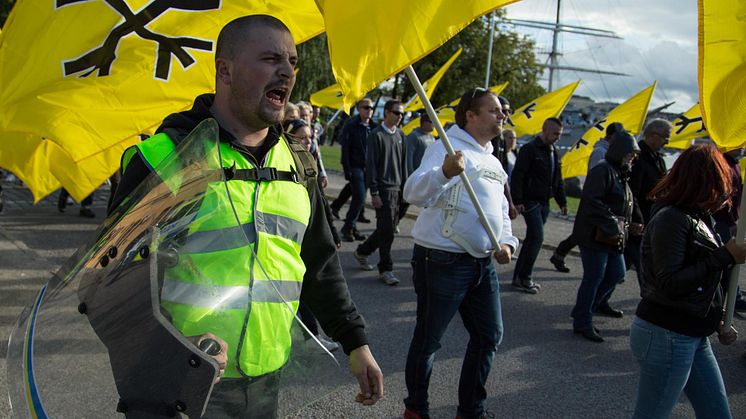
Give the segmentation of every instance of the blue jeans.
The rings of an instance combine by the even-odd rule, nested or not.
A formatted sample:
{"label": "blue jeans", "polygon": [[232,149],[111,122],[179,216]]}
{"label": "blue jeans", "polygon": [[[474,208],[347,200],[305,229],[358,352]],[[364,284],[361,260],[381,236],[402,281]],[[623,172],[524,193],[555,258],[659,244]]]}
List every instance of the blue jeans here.
{"label": "blue jeans", "polygon": [[435,352],[441,347],[440,340],[457,309],[470,336],[462,366],[458,390],[458,415],[462,418],[476,418],[484,413],[485,385],[497,347],[502,339],[503,327],[497,275],[491,258],[477,259],[466,253],[454,253],[430,249],[415,244],[412,261],[414,286],[417,297],[417,319],[407,358],[405,373],[408,396],[404,401],[406,407],[422,415],[429,415],[428,390]]}
{"label": "blue jeans", "polygon": [[342,229],[343,232],[351,231],[352,229],[356,228],[356,221],[360,213],[364,206],[366,190],[365,177],[365,168],[351,168],[349,183],[351,187],[351,192],[352,196],[351,201]]}
{"label": "blue jeans", "polygon": [[608,304],[608,300],[615,287],[624,277],[626,270],[622,254],[611,251],[596,250],[583,245],[579,245],[583,269],[583,276],[578,291],[575,305],[571,313],[573,320],[573,328],[577,331],[592,328],[592,314],[600,305]]}
{"label": "blue jeans", "polygon": [[526,236],[523,242],[515,267],[513,278],[523,280],[530,280],[534,265],[544,239],[543,228],[549,213],[549,205],[535,202],[527,202],[523,215],[526,225]]}
{"label": "blue jeans", "polygon": [[641,367],[636,406],[633,418],[668,418],[682,391],[684,392],[691,403],[697,417],[720,418],[732,418],[723,381],[718,366],[707,337],[690,337],[676,333],[636,317],[630,328],[630,346]]}

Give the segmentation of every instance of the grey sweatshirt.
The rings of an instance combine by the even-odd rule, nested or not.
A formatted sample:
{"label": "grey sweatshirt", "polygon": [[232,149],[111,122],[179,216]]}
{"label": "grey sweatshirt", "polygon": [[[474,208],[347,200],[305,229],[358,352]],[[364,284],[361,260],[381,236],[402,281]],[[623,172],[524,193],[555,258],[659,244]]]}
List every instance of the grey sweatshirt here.
{"label": "grey sweatshirt", "polygon": [[367,139],[366,184],[373,196],[382,190],[400,190],[407,178],[407,173],[405,161],[405,146],[406,140],[402,130],[398,128],[393,135],[381,125],[372,130]]}

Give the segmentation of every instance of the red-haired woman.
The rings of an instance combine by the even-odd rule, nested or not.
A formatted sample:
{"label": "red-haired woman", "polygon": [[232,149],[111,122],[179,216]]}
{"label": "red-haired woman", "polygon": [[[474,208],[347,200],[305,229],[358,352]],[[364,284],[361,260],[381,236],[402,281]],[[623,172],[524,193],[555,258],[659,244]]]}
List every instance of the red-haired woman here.
{"label": "red-haired woman", "polygon": [[696,145],[683,152],[670,171],[649,194],[655,202],[642,242],[642,272],[640,277],[641,299],[630,332],[630,346],[641,367],[641,372],[634,418],[665,418],[669,416],[682,391],[687,395],[698,417],[731,418],[730,410],[722,378],[708,339],[716,331],[722,344],[732,344],[738,333],[731,327],[725,330],[721,324],[724,308],[724,300],[720,285],[724,271],[731,265],[746,261],[746,244],[732,241],[724,245],[715,231],[711,213],[725,206],[732,192],[729,169],[721,154],[711,145]]}

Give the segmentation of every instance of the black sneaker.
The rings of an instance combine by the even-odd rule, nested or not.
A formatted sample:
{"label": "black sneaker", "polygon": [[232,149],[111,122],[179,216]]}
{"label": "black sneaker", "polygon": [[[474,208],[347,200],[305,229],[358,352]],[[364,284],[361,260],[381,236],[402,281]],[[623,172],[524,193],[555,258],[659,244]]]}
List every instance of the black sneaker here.
{"label": "black sneaker", "polygon": [[554,266],[557,271],[564,273],[569,273],[570,269],[565,265],[564,258],[555,253],[550,257],[550,261]]}
{"label": "black sneaker", "polygon": [[341,218],[339,214],[339,209],[337,209],[333,207],[331,207],[331,211],[332,215],[336,220],[340,220]]}
{"label": "black sneaker", "polygon": [[89,218],[95,218],[96,216],[94,212],[91,209],[87,208],[81,208],[79,212],[79,216]]}
{"label": "black sneaker", "polygon": [[342,229],[341,233],[341,237],[343,241],[348,242],[353,242],[355,241],[355,237],[353,235],[353,231],[349,230]]}
{"label": "black sneaker", "polygon": [[515,277],[512,282],[512,286],[517,289],[523,292],[530,294],[536,294],[539,292],[540,286],[539,284],[535,283],[531,280],[521,280]]}
{"label": "black sneaker", "polygon": [[367,218],[363,215],[361,215],[357,218],[357,222],[368,224],[371,223],[371,220]]}
{"label": "black sneaker", "polygon": [[622,318],[623,316],[623,311],[618,309],[615,309],[608,305],[603,305],[605,306],[600,306],[596,309],[595,314],[597,314],[609,317],[616,318]]}
{"label": "black sneaker", "polygon": [[59,212],[64,213],[67,203],[67,198],[62,196],[61,195],[58,199],[57,206]]}
{"label": "black sneaker", "polygon": [[362,241],[366,240],[367,236],[361,233],[356,229],[353,229],[352,232],[352,236],[353,236],[355,240]]}
{"label": "black sneaker", "polygon": [[584,329],[574,329],[572,333],[580,335],[584,338],[593,342],[600,343],[604,342],[604,339],[600,335],[595,327]]}

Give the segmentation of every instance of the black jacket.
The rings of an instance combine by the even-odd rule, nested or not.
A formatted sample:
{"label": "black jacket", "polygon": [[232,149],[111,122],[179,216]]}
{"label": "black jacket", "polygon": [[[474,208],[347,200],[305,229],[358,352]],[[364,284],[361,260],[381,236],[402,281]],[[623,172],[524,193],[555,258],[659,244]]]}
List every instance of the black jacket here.
{"label": "black jacket", "polygon": [[654,207],[654,214],[646,227],[643,238],[641,254],[642,272],[639,276],[642,300],[638,306],[637,315],[645,320],[678,333],[690,336],[706,336],[716,331],[723,314],[723,295],[720,285],[724,270],[735,262],[714,231],[712,218],[708,213],[674,206],[668,206],[658,210]]}
{"label": "black jacket", "polygon": [[[633,207],[633,198],[626,178],[627,174],[622,171],[622,159],[628,154],[639,150],[632,135],[621,133],[612,140],[604,159],[590,170],[586,178],[573,230],[573,235],[579,244],[599,250],[622,253],[626,242],[629,224],[631,220]],[[613,245],[599,241],[596,236],[600,233],[608,237],[618,236],[619,240]]]}
{"label": "black jacket", "polygon": [[[554,146],[546,146],[538,135],[520,149],[512,174],[510,187],[514,204],[524,204],[528,202],[538,202],[544,204],[548,204],[550,198],[554,197],[560,207],[566,206],[566,198],[561,173],[560,159]],[[554,173],[551,173],[551,162],[550,157],[553,153],[554,163]]]}
{"label": "black jacket", "polygon": [[660,154],[652,150],[643,140],[638,143],[640,150],[640,156],[633,167],[630,178],[630,188],[632,191],[636,205],[641,213],[643,223],[647,223],[650,219],[650,213],[653,202],[647,198],[648,194],[663,176],[666,171],[665,163]]}
{"label": "black jacket", "polygon": [[[366,344],[365,323],[352,301],[343,275],[335,245],[326,216],[321,193],[316,182],[310,182],[311,215],[301,248],[301,256],[306,268],[302,289],[301,301],[308,305],[328,335],[342,344],[345,353],[349,354],[351,350]],[[193,108],[187,111],[171,115],[165,119],[158,132],[165,132],[177,144],[201,121],[212,116],[209,109],[214,99],[214,94],[200,95],[195,101]],[[135,154],[123,175],[110,212],[150,174],[150,170],[139,155]],[[253,161],[262,162],[265,155],[280,140],[281,126],[270,127],[268,135],[262,145],[251,150],[238,146],[233,147]],[[220,141],[234,143],[236,138],[220,127]]]}
{"label": "black jacket", "polygon": [[379,125],[370,120],[368,127],[363,124],[359,115],[355,115],[345,121],[339,140],[341,147],[341,162],[346,178],[349,178],[349,171],[353,168],[366,168],[367,143],[367,138],[370,132]]}

